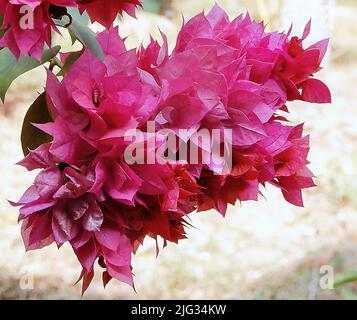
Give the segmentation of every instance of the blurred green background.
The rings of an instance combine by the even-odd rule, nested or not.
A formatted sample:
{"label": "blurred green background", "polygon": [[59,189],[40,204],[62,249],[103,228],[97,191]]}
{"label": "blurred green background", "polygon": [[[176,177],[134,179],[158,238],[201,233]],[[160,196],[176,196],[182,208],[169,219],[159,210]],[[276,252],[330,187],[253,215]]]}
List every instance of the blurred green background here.
{"label": "blurred green background", "polygon": [[[305,122],[307,133],[311,134],[311,167],[316,175],[318,187],[305,192],[305,209],[295,208],[285,202],[279,191],[269,188],[264,193],[267,200],[261,197],[260,202],[244,203],[229,210],[226,219],[213,212],[192,215],[192,224],[197,228],[188,230],[188,240],[183,240],[179,246],[170,245],[155,258],[155,241],[148,240],[133,259],[137,293],[124,284],[113,282],[104,290],[98,277],[83,299],[190,299],[213,299],[217,298],[244,299],[357,299],[357,286],[352,283],[330,290],[322,290],[319,284],[321,278],[320,267],[326,265],[331,266],[335,273],[357,269],[357,92],[355,88],[357,81],[357,1],[301,0],[222,0],[217,2],[233,17],[247,10],[258,20],[265,19],[268,30],[285,30],[292,20],[297,33],[312,14],[314,27],[312,37],[318,39],[325,36],[331,36],[331,49],[320,76],[332,89],[333,105],[320,106],[303,103],[290,103],[291,117],[295,123]],[[31,182],[34,176],[14,164],[22,158],[19,138],[21,125],[26,109],[43,88],[45,77],[44,67],[20,77],[12,86],[5,104],[0,106],[0,176],[2,184],[0,190],[0,299],[80,299],[80,285],[73,286],[81,269],[68,245],[59,250],[54,246],[40,251],[25,254],[17,222],[17,210],[9,206],[6,199],[17,199]],[[119,22],[121,36],[128,36],[127,47],[136,47],[142,42],[147,43],[150,34],[160,40],[158,28],[167,33],[172,47],[184,15],[187,19],[200,12],[212,8],[214,0],[181,0],[163,1],[145,0],[145,10],[137,12],[138,20],[126,16]],[[56,40],[62,44],[69,40],[66,36]],[[296,8],[298,2],[303,9]]]}

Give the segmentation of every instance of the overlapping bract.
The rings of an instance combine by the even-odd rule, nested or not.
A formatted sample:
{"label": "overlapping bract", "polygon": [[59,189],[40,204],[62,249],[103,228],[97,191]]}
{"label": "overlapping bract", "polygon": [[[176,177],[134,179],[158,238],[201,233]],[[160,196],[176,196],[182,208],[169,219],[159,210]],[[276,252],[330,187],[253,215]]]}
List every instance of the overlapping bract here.
{"label": "overlapping bract", "polygon": [[50,11],[50,5],[73,6],[74,4],[73,0],[0,0],[0,16],[3,16],[3,23],[0,27],[1,29],[5,29],[6,31],[2,39],[0,39],[0,47],[6,47],[13,53],[16,58],[19,58],[20,54],[32,56],[39,60],[41,59],[43,49],[45,44],[51,47],[51,30],[56,28],[51,16]]}
{"label": "overlapping bract", "polygon": [[[263,24],[252,21],[248,15],[239,17],[231,22],[222,9],[217,6],[206,16],[202,13],[185,24],[179,34],[175,49],[169,55],[166,36],[162,45],[152,40],[148,47],[128,51],[115,28],[97,35],[106,59],[101,61],[88,50],[84,51],[61,82],[49,71],[46,88],[47,100],[55,121],[38,127],[53,136],[53,142],[43,145],[31,152],[20,164],[30,170],[42,169],[33,184],[16,205],[20,206],[23,239],[28,250],[41,248],[54,242],[59,246],[66,242],[70,243],[82,266],[83,290],[87,288],[93,277],[95,260],[103,269],[103,284],[114,278],[132,285],[131,256],[147,236],[177,243],[184,238],[187,216],[196,210],[202,211],[214,208],[224,215],[228,205],[241,201],[258,199],[260,185],[272,184],[281,189],[286,200],[298,206],[303,205],[301,190],[314,186],[312,174],[307,167],[308,162],[309,138],[303,136],[303,125],[291,126],[277,111],[287,111],[286,101],[299,99],[310,102],[328,103],[331,99],[328,89],[322,82],[313,78],[313,74],[318,71],[327,46],[326,40],[306,49],[302,48],[302,40],[282,33],[265,33]],[[158,129],[170,129],[177,133],[180,144],[187,143],[191,136],[180,136],[180,128],[192,132],[202,129],[232,129],[232,170],[218,175],[214,164],[173,162],[149,164],[127,164],[123,154],[130,144],[125,137],[128,129],[146,130],[146,122],[154,121]],[[143,135],[144,145],[148,149],[150,135]],[[309,34],[308,25],[304,38]]]}
{"label": "overlapping bract", "polygon": [[136,8],[142,6],[141,0],[108,0],[104,1],[100,0],[75,0],[81,12],[86,11],[90,17],[93,22],[96,21],[100,23],[104,26],[108,28],[112,25],[117,15],[125,12],[134,17]]}
{"label": "overlapping bract", "polygon": [[0,28],[6,30],[4,37],[0,41],[0,47],[7,47],[14,55],[18,59],[21,53],[26,56],[33,56],[40,61],[45,43],[51,48],[51,30],[59,31],[58,30],[52,19],[60,19],[67,14],[66,7],[77,7],[82,14],[85,10],[93,22],[97,21],[106,27],[110,27],[114,21],[118,13],[126,12],[135,17],[135,8],[142,5],[139,0],[108,0],[104,1],[100,0],[0,0],[0,16],[3,16],[3,22]]}
{"label": "overlapping bract", "polygon": [[[318,103],[330,103],[331,97],[328,87],[312,76],[321,69],[320,65],[328,47],[328,40],[323,40],[305,50],[301,44],[310,32],[310,22],[306,27],[302,39],[294,37],[290,40],[288,34],[274,32],[269,34],[264,31],[264,24],[252,21],[248,15],[239,17],[230,22],[225,12],[216,5],[206,17],[202,12],[183,26],[178,36],[176,47],[170,56],[164,55],[156,42],[152,41],[148,48],[141,48],[139,55],[140,66],[153,75],[163,89],[165,98],[160,104],[161,113],[167,116],[167,126],[176,127],[231,128],[233,133],[233,169],[230,175],[216,176],[210,168],[201,168],[200,185],[205,187],[203,194],[199,196],[199,211],[214,208],[224,215],[228,203],[234,204],[238,200],[257,200],[259,192],[259,185],[270,183],[280,188],[288,201],[296,205],[302,206],[301,189],[314,186],[312,179],[313,175],[306,167],[309,147],[308,137],[302,137],[302,125],[295,127],[284,125],[285,119],[277,115],[277,111],[287,111],[286,101],[301,100]],[[162,112],[168,105],[171,112]]]}

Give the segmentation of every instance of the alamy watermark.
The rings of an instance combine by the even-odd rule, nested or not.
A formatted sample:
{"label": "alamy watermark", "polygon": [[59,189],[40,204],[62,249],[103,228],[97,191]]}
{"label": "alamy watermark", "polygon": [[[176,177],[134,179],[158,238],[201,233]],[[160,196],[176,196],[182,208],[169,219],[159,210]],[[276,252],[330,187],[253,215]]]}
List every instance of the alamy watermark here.
{"label": "alamy watermark", "polygon": [[164,164],[169,163],[180,164],[207,165],[216,175],[229,174],[232,169],[232,143],[233,135],[231,129],[201,129],[197,130],[187,129],[161,129],[156,131],[156,125],[154,120],[147,123],[147,130],[144,132],[138,129],[131,129],[125,132],[124,140],[129,143],[124,152],[124,158],[127,164],[131,165],[136,164]]}
{"label": "alamy watermark", "polygon": [[20,273],[19,286],[21,290],[26,291],[34,290],[35,284],[35,278],[33,270],[30,269],[26,267],[22,267],[24,268],[21,268]]}
{"label": "alamy watermark", "polygon": [[333,290],[334,288],[334,269],[332,266],[328,265],[324,265],[320,267],[320,276],[319,285],[322,290]]}
{"label": "alamy watermark", "polygon": [[19,25],[21,29],[26,30],[32,30],[35,28],[34,19],[34,12],[32,8],[28,5],[24,5],[20,7],[19,12],[22,15],[19,21]]}

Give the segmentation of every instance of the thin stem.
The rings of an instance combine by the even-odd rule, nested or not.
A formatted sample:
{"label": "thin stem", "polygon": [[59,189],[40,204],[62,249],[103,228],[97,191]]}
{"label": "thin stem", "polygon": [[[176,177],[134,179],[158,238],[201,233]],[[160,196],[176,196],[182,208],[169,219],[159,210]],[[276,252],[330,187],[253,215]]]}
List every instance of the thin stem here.
{"label": "thin stem", "polygon": [[68,23],[64,25],[64,28],[67,28],[71,26],[73,19],[71,15],[67,13],[68,14],[63,15],[67,17],[68,17],[69,21]]}
{"label": "thin stem", "polygon": [[52,72],[55,66],[56,66],[60,68],[61,69],[63,68],[64,64],[56,57],[55,57],[50,60],[50,64],[49,68]]}
{"label": "thin stem", "polygon": [[63,21],[53,17],[54,22],[56,26],[65,28],[69,28],[72,24],[73,20],[72,16],[69,14],[67,13],[65,14],[60,18],[64,17],[63,16],[68,17],[69,21],[68,23],[64,24],[64,25],[58,22],[55,21],[59,21],[61,22]]}

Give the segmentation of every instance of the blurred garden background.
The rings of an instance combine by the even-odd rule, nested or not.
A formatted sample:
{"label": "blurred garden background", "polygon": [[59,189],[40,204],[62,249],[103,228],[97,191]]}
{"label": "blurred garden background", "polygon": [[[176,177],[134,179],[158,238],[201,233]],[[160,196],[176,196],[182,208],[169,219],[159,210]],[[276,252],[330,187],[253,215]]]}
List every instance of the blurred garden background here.
{"label": "blurred garden background", "polygon": [[[357,271],[357,40],[357,0],[216,0],[233,17],[248,10],[253,17],[267,22],[267,29],[286,30],[294,21],[294,33],[300,35],[304,24],[313,17],[312,41],[331,36],[330,52],[324,63],[325,67],[320,76],[332,88],[333,104],[320,106],[303,103],[290,103],[291,118],[296,123],[305,122],[306,132],[311,135],[311,168],[315,173],[318,187],[305,192],[305,208],[296,208],[286,203],[278,190],[268,188],[259,202],[245,203],[230,209],[225,219],[215,212],[192,214],[192,223],[195,227],[188,230],[188,240],[183,240],[179,246],[169,244],[156,259],[154,241],[148,239],[133,259],[137,293],[127,285],[112,281],[105,291],[97,278],[83,299],[329,299],[357,299],[357,285],[350,284],[331,290],[324,290],[319,286],[321,266],[327,265],[333,267],[336,274],[346,271]],[[68,244],[58,251],[54,245],[40,251],[25,254],[17,221],[17,209],[9,206],[7,199],[16,200],[32,181],[34,175],[15,165],[22,157],[20,138],[22,120],[30,104],[43,89],[46,71],[42,67],[23,75],[13,83],[4,104],[0,106],[0,299],[80,299],[80,285],[73,285],[81,270]],[[123,21],[119,21],[121,36],[128,36],[127,45],[132,48],[149,41],[149,34],[160,40],[159,28],[169,36],[171,48],[182,23],[182,13],[186,20],[205,9],[206,13],[214,4],[215,0],[176,0],[168,1],[146,0],[142,11],[138,12],[138,21],[126,15]],[[69,43],[66,37],[57,39],[61,43]]]}

